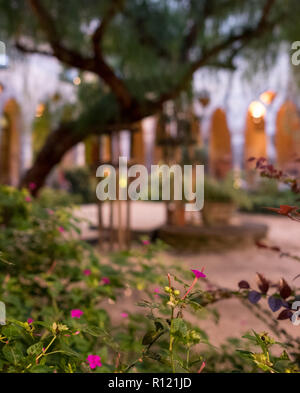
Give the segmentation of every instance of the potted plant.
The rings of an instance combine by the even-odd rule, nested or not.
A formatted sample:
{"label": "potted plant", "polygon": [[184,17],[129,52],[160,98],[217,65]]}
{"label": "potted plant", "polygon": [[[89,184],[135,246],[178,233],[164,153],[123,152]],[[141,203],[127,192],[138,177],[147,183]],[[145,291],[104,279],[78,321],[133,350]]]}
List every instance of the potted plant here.
{"label": "potted plant", "polygon": [[205,181],[204,196],[204,206],[202,210],[202,220],[205,225],[216,225],[229,224],[238,207],[242,204],[247,204],[247,197],[243,191],[235,189],[233,185],[233,182],[228,179],[224,181],[218,181],[214,179],[206,177]]}

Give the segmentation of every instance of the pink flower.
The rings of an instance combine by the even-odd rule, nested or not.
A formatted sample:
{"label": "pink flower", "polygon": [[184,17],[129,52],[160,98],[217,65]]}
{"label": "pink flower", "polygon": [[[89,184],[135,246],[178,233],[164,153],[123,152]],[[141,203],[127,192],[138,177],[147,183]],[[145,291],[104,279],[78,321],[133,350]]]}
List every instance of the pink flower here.
{"label": "pink flower", "polygon": [[95,369],[97,367],[101,367],[102,365],[100,356],[96,355],[89,355],[87,358],[87,362],[88,362],[91,369]]}
{"label": "pink flower", "polygon": [[71,310],[71,317],[74,318],[78,318],[78,319],[82,316],[83,312],[82,310],[78,309],[75,309]]}
{"label": "pink flower", "polygon": [[203,272],[204,268],[203,267],[201,271],[193,269],[191,270],[195,275],[197,279],[199,278],[206,277],[206,276]]}
{"label": "pink flower", "polygon": [[80,334],[80,331],[77,331],[73,333],[73,335],[77,335]]}
{"label": "pink flower", "polygon": [[36,188],[36,184],[33,182],[29,183],[28,189],[29,188],[30,190],[34,190]]}
{"label": "pink flower", "polygon": [[63,233],[65,230],[61,225],[58,229],[59,231],[59,232]]}
{"label": "pink flower", "polygon": [[149,245],[150,243],[150,241],[148,240],[144,240],[141,242],[145,245]]}
{"label": "pink flower", "polygon": [[159,288],[155,288],[154,291],[155,293],[159,293],[160,291],[160,289]]}
{"label": "pink flower", "polygon": [[33,323],[33,319],[32,318],[28,318],[27,321],[28,324],[32,324]]}
{"label": "pink flower", "polygon": [[53,215],[54,213],[55,212],[51,209],[47,209],[47,211],[49,215]]}
{"label": "pink flower", "polygon": [[25,199],[26,202],[31,202],[32,200],[30,196],[26,196]]}
{"label": "pink flower", "polygon": [[103,277],[102,280],[103,284],[107,285],[110,284],[110,279],[107,277]]}
{"label": "pink flower", "polygon": [[85,269],[83,272],[84,275],[89,276],[91,274],[91,270],[89,269]]}
{"label": "pink flower", "polygon": [[198,373],[201,373],[205,367],[206,365],[205,361],[203,361],[198,371]]}
{"label": "pink flower", "polygon": [[195,277],[191,285],[188,289],[185,294],[182,298],[181,300],[184,300],[191,291],[197,282],[199,278],[203,277],[207,277],[206,276],[203,272],[204,268],[202,268],[201,271],[194,269],[190,270],[194,273]]}
{"label": "pink flower", "polygon": [[122,318],[127,318],[128,317],[128,313],[124,312],[122,312],[121,315]]}

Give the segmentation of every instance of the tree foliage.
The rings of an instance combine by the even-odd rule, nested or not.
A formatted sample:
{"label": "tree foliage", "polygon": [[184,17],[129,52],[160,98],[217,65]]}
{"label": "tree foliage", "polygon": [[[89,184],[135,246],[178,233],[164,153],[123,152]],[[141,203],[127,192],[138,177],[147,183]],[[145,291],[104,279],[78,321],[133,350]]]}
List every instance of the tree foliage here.
{"label": "tree foliage", "polygon": [[[88,135],[126,128],[130,129],[144,117],[160,111],[164,102],[174,99],[191,85],[194,73],[201,67],[212,67],[234,69],[236,55],[249,54],[252,49],[267,56],[268,50],[280,41],[296,37],[298,31],[296,18],[299,2],[292,0],[284,2],[277,0],[129,0],[108,0],[96,1],[88,0],[83,3],[78,1],[38,0],[16,0],[9,2],[0,0],[0,18],[1,34],[11,45],[28,54],[37,53],[47,56],[54,56],[66,66],[93,73],[99,80],[91,85],[82,84],[79,94],[80,109],[78,116],[68,125],[60,125],[48,139],[37,158],[32,171],[25,176],[24,185],[34,179],[39,187],[43,184],[45,177],[66,151]],[[48,153],[53,150],[58,139],[63,146],[55,152],[51,161]],[[37,171],[43,167],[43,173]]]}

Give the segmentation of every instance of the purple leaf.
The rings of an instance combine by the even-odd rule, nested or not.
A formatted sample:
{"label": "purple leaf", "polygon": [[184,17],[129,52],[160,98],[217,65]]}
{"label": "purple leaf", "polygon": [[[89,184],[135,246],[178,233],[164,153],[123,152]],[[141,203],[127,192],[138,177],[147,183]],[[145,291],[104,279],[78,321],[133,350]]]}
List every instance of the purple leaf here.
{"label": "purple leaf", "polygon": [[282,306],[288,309],[291,308],[291,304],[286,301],[283,299],[282,300]]}
{"label": "purple leaf", "polygon": [[270,296],[268,300],[268,302],[270,309],[274,312],[278,311],[282,306],[282,300],[280,298],[272,296]]}
{"label": "purple leaf", "polygon": [[251,303],[254,304],[258,303],[261,298],[261,294],[259,292],[252,290],[254,291],[250,291],[248,295],[248,298]]}

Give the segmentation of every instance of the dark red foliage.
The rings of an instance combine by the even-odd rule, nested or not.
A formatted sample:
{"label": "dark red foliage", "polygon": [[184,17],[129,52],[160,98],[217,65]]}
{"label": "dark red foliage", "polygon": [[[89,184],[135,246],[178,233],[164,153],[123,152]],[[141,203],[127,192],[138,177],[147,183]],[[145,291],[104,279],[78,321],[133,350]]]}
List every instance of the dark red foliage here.
{"label": "dark red foliage", "polygon": [[292,291],[290,287],[284,279],[282,278],[280,281],[279,286],[280,294],[283,299],[285,299],[292,295]]}
{"label": "dark red foliage", "polygon": [[257,274],[257,283],[258,287],[263,294],[266,294],[268,292],[269,286],[269,282],[262,274],[258,273]]}
{"label": "dark red foliage", "polygon": [[286,310],[281,311],[277,318],[277,320],[282,320],[291,319],[291,318],[293,314],[294,313],[290,310],[288,309],[284,309]]}
{"label": "dark red foliage", "polygon": [[244,280],[243,280],[239,282],[238,285],[240,289],[249,289],[250,287],[250,286],[248,282]]}

